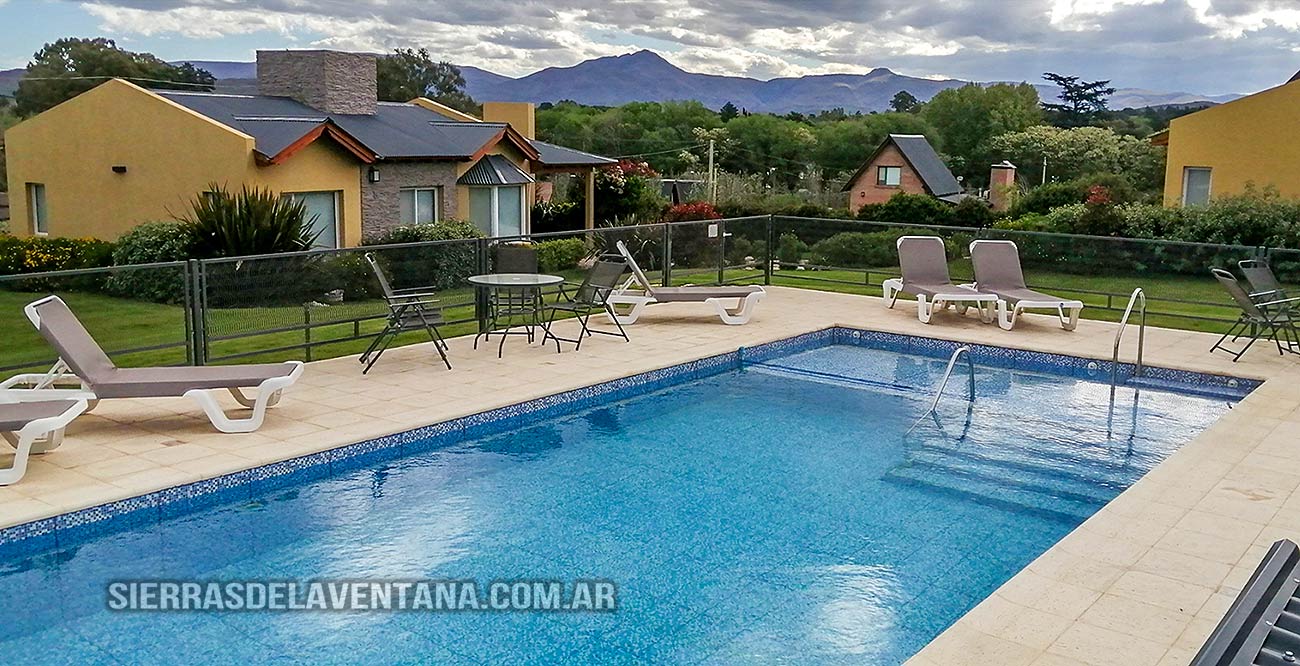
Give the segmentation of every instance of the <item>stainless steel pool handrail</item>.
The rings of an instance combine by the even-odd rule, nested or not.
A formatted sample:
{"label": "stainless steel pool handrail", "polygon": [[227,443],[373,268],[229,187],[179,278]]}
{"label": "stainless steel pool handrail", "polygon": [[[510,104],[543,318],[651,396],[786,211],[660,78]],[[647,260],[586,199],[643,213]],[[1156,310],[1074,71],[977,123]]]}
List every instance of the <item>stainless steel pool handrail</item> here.
{"label": "stainless steel pool handrail", "polygon": [[1117,386],[1117,372],[1122,338],[1129,322],[1135,303],[1138,305],[1140,318],[1139,323],[1139,334],[1135,371],[1133,377],[1141,376],[1143,368],[1143,356],[1145,332],[1146,304],[1146,297],[1142,288],[1138,287],[1133,290],[1123,315],[1119,323],[1114,342],[1111,366],[1111,387]]}
{"label": "stainless steel pool handrail", "polygon": [[957,348],[950,357],[929,409],[916,420],[909,429],[908,434],[923,420],[928,416],[937,415],[937,407],[946,389],[947,385],[958,359],[964,356],[969,371],[968,400],[972,403],[975,399],[975,369],[969,355],[970,347],[964,345]]}

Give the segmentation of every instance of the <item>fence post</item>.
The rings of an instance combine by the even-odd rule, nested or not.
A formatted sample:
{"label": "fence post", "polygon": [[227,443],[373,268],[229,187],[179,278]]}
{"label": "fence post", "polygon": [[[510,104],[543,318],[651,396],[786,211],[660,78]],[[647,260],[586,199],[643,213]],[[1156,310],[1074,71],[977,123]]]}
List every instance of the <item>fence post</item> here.
{"label": "fence post", "polygon": [[195,308],[193,297],[194,293],[193,284],[193,271],[192,260],[188,260],[183,265],[182,272],[183,312],[186,352],[186,365],[195,365],[197,356],[194,324],[195,318],[194,312]]}
{"label": "fence post", "polygon": [[208,357],[206,333],[206,281],[203,261],[192,259],[188,263],[190,268],[188,272],[191,277],[190,285],[191,293],[189,299],[191,304],[190,315],[192,319],[191,327],[192,331],[193,361],[194,365],[205,365]]}
{"label": "fence post", "polygon": [[662,250],[662,265],[661,278],[662,286],[666,287],[671,286],[672,248],[672,226],[666,222],[663,227]]}
{"label": "fence post", "polygon": [[312,354],[311,323],[310,317],[311,307],[310,303],[303,303],[304,333],[304,355],[306,363],[313,360]]}
{"label": "fence post", "polygon": [[[475,314],[478,324],[478,332],[481,333],[487,330],[488,322],[488,303],[486,290],[475,286]],[[486,274],[490,271],[489,252],[489,239],[485,238],[475,239],[475,247],[478,274]]]}
{"label": "fence post", "polygon": [[766,224],[766,249],[764,269],[764,285],[769,287],[772,283],[772,275],[773,261],[775,260],[774,239],[774,215],[768,214]]}
{"label": "fence post", "polygon": [[725,220],[719,220],[717,223],[718,227],[719,253],[717,283],[720,285],[725,284],[726,253],[726,241]]}

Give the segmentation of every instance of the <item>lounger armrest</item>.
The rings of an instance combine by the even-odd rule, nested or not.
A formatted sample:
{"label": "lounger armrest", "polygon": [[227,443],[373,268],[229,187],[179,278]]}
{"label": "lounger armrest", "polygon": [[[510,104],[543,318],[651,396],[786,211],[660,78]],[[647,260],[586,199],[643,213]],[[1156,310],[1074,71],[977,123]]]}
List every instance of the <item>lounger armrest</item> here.
{"label": "lounger armrest", "polygon": [[1300,302],[1300,297],[1293,297],[1284,299],[1277,300],[1258,303],[1256,305],[1259,307],[1273,307],[1281,305],[1285,305],[1293,303]]}
{"label": "lounger armrest", "polygon": [[436,296],[436,292],[428,289],[429,288],[417,288],[413,289],[393,290],[393,298],[422,297],[431,297]]}
{"label": "lounger armrest", "polygon": [[1248,294],[1252,299],[1256,299],[1275,295],[1285,293],[1280,289],[1272,289],[1274,290],[1269,290],[1257,292],[1252,292]]}
{"label": "lounger armrest", "polygon": [[440,302],[438,299],[404,299],[395,298],[389,301],[389,305],[396,307],[425,306],[430,305],[434,305]]}

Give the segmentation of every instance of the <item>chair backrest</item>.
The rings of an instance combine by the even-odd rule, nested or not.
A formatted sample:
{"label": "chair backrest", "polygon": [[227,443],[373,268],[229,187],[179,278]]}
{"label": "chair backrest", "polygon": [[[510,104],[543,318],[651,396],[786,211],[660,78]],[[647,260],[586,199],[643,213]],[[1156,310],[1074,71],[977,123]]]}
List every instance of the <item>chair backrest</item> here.
{"label": "chair backrest", "polygon": [[976,240],[971,243],[970,250],[976,283],[980,288],[999,289],[1025,289],[1026,285],[1016,244],[1007,240]]}
{"label": "chair backrest", "polygon": [[631,271],[636,281],[642,288],[648,292],[653,292],[654,286],[636,262],[632,254],[626,245],[624,241],[620,240],[616,242],[617,251],[622,257],[627,266]]}
{"label": "chair backrest", "polygon": [[1266,319],[1263,313],[1242,286],[1235,276],[1228,271],[1218,268],[1211,268],[1211,272],[1247,316],[1258,319]]}
{"label": "chair backrest", "polygon": [[905,283],[926,284],[950,284],[944,241],[940,238],[932,236],[903,236],[898,239],[897,246],[902,277]]}
{"label": "chair backrest", "polygon": [[384,270],[382,268],[378,262],[376,257],[368,251],[364,256],[365,261],[369,264],[375,274],[377,280],[386,299],[392,299],[394,292]]}
{"label": "chair backrest", "polygon": [[495,251],[495,264],[494,273],[513,273],[534,274],[539,271],[538,254],[536,249],[532,245],[510,244],[497,244]]}
{"label": "chair backrest", "polygon": [[619,285],[620,280],[628,269],[628,265],[625,261],[608,258],[600,258],[593,265],[585,277],[574,298],[575,302],[591,305],[604,305],[609,296]]}
{"label": "chair backrest", "polygon": [[50,296],[25,306],[25,310],[40,334],[58,353],[60,357],[76,375],[93,388],[96,383],[107,379],[109,374],[117,368],[67,305],[58,296]]}
{"label": "chair backrest", "polygon": [[[1238,266],[1249,283],[1254,293],[1265,293],[1282,292],[1283,288],[1278,281],[1267,261],[1260,259],[1249,259],[1238,262]],[[1275,297],[1271,297],[1267,300],[1277,300],[1285,297],[1279,293]]]}

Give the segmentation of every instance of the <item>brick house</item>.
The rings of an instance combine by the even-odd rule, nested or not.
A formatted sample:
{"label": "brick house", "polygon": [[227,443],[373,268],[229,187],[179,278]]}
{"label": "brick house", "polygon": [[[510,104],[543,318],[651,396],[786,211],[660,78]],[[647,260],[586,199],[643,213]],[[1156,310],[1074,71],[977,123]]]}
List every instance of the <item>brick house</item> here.
{"label": "brick house", "polygon": [[841,191],[849,192],[849,210],[855,214],[864,205],[885,202],[897,193],[927,194],[950,203],[958,203],[964,196],[960,184],[923,135],[890,134],[848,181]]}

